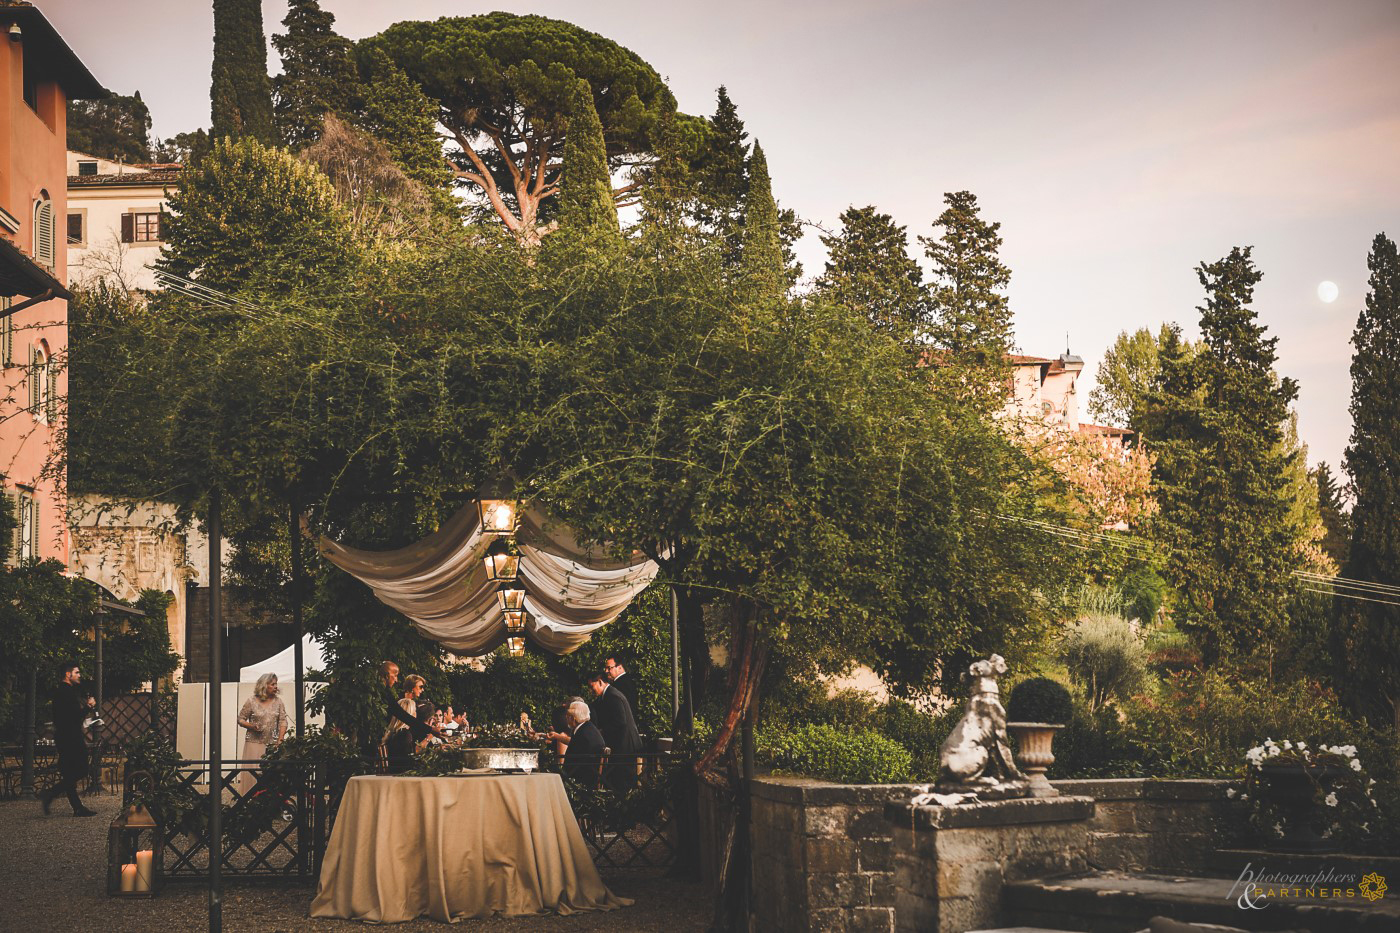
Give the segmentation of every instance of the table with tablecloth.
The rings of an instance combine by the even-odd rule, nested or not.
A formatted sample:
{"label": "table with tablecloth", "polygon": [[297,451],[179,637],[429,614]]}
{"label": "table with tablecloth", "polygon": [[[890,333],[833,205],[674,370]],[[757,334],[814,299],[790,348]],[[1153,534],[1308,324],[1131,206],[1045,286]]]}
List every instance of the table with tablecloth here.
{"label": "table with tablecloth", "polygon": [[382,923],[409,921],[423,915],[448,923],[458,918],[606,910],[628,906],[633,902],[610,893],[592,862],[559,776],[553,773],[468,775],[436,777],[362,776],[349,780],[322,866],[318,893],[310,909],[311,916],[353,919]]}

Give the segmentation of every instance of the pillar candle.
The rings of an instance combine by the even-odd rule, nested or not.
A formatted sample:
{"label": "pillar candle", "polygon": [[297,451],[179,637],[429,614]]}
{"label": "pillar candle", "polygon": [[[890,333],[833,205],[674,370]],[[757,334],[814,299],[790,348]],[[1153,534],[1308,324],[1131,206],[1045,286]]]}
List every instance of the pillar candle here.
{"label": "pillar candle", "polygon": [[152,886],[153,872],[153,850],[139,850],[136,854],[136,867],[135,892],[149,892]]}
{"label": "pillar candle", "polygon": [[134,892],[137,874],[137,865],[130,863],[121,865],[121,885],[120,890],[123,892]]}

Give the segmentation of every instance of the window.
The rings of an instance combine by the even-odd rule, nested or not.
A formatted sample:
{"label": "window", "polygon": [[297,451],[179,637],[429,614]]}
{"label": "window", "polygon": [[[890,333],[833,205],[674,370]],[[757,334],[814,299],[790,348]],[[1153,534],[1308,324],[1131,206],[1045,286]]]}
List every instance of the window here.
{"label": "window", "polygon": [[52,363],[50,356],[42,346],[30,346],[29,381],[29,409],[36,419],[43,422],[51,422],[56,414],[56,382],[57,372]]}
{"label": "window", "polygon": [[20,564],[38,557],[39,550],[39,525],[38,504],[32,490],[20,488],[17,492],[17,514],[18,524],[13,551]]}
{"label": "window", "polygon": [[77,164],[79,176],[94,176],[98,174],[98,161],[79,161]]}
{"label": "window", "polygon": [[67,242],[71,245],[83,245],[85,241],[85,214],[81,212],[70,212],[67,216]]}
{"label": "window", "polygon": [[154,212],[131,213],[123,215],[121,219],[121,242],[126,243],[151,243],[160,242],[162,238],[162,214],[158,211]]}
{"label": "window", "polygon": [[35,202],[34,215],[34,247],[33,256],[37,262],[52,269],[55,264],[55,225],[53,202],[44,194],[42,198]]}

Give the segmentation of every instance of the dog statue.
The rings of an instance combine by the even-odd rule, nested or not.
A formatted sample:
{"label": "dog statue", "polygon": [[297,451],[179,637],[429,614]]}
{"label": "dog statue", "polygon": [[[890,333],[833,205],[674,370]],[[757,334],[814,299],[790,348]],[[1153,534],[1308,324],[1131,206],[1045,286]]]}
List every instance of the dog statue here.
{"label": "dog statue", "polygon": [[1006,730],[1006,715],[1000,701],[997,677],[1008,670],[1004,659],[996,654],[987,659],[973,662],[964,678],[971,686],[967,709],[941,747],[939,780],[931,792],[916,798],[916,802],[944,805],[982,800],[1008,799],[1029,796],[1029,778],[1015,767]]}

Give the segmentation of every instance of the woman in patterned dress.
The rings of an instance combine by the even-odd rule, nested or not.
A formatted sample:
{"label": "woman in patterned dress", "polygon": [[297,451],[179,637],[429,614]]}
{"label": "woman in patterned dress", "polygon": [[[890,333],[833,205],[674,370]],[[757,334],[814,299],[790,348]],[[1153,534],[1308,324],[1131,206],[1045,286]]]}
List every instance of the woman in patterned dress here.
{"label": "woman in patterned dress", "polygon": [[[279,690],[277,676],[272,673],[265,673],[258,678],[253,695],[245,702],[238,715],[238,725],[247,730],[241,759],[260,760],[267,748],[282,742],[287,726],[287,716],[284,705],[278,695]],[[238,792],[245,797],[257,782],[253,771],[244,771],[239,775]]]}

